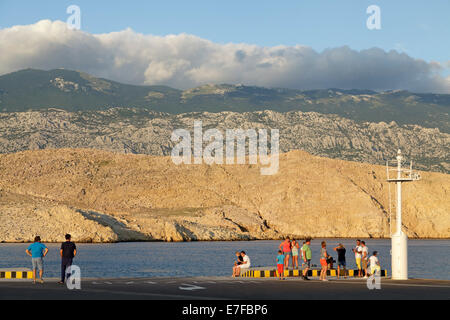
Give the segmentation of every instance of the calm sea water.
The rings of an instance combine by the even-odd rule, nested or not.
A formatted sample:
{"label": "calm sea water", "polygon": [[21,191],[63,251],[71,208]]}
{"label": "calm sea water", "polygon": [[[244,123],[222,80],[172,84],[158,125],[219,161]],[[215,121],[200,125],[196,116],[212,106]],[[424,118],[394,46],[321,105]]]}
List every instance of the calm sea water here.
{"label": "calm sea water", "polygon": [[[257,241],[255,242],[202,242],[180,243],[128,243],[106,244],[78,244],[78,255],[74,263],[81,267],[82,277],[105,278],[130,277],[179,277],[202,276],[229,276],[235,257],[234,253],[240,249],[246,251],[250,258],[253,266],[273,266],[280,241]],[[409,273],[411,278],[445,279],[450,280],[450,240],[409,240]],[[30,267],[31,262],[25,251],[28,245],[24,244],[0,244],[0,268]],[[375,250],[379,252],[379,259],[383,269],[388,269],[390,274],[390,240],[368,240],[366,243],[371,253]],[[60,245],[49,244],[49,253],[45,260],[45,272],[47,277],[58,277],[60,270],[59,249]],[[356,268],[354,257],[351,249],[356,243],[352,240],[327,239],[328,249],[336,260],[337,256],[331,249],[341,241],[347,249],[347,263],[349,268]],[[320,239],[312,242],[313,263],[319,265]]]}

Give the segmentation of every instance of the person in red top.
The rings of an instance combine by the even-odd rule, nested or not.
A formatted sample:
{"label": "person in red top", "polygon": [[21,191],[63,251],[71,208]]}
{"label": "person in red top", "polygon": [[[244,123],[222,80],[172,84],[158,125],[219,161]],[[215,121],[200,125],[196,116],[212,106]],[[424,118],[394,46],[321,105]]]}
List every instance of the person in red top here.
{"label": "person in red top", "polygon": [[291,255],[292,245],[291,247],[291,242],[289,237],[287,237],[284,242],[281,243],[279,247],[285,257],[284,263],[285,261],[285,269],[287,270],[289,267],[289,260]]}

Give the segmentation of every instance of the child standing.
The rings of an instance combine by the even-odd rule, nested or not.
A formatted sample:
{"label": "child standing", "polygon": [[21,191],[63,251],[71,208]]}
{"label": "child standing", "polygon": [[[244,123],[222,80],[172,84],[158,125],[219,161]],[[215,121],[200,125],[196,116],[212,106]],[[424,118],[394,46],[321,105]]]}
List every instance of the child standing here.
{"label": "child standing", "polygon": [[282,251],[280,249],[278,252],[278,255],[276,259],[277,265],[277,272],[279,276],[280,280],[284,280],[284,272],[285,260],[285,256],[284,256]]}
{"label": "child standing", "polygon": [[370,264],[370,274],[373,275],[374,275],[376,271],[376,273],[381,273],[381,269],[377,255],[378,255],[378,252],[376,251],[374,251],[372,256],[369,258]]}

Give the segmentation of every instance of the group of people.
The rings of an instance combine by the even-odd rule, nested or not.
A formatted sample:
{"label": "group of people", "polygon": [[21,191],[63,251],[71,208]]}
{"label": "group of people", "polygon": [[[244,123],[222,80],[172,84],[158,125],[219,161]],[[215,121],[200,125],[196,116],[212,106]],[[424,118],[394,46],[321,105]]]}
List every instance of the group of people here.
{"label": "group of people", "polygon": [[[365,241],[357,240],[356,243],[357,244],[353,251],[355,255],[355,259],[358,269],[358,276],[362,278],[362,270],[364,270],[365,278],[367,278],[369,274],[373,274],[381,272],[381,269],[378,257],[378,251],[374,251],[372,255],[369,259],[369,250],[366,245]],[[370,266],[370,272],[367,271]]]}
{"label": "group of people", "polygon": [[[292,269],[299,269],[299,258],[301,259],[302,265],[302,278],[309,281],[308,273],[311,268],[312,255],[311,244],[312,238],[307,238],[300,247],[299,241],[291,240],[288,236],[280,245],[276,259],[278,277],[282,280],[284,279],[284,271],[288,269],[292,258]],[[355,255],[355,260],[358,270],[358,277],[368,278],[369,275],[382,272],[378,258],[378,252],[374,251],[369,259],[369,250],[364,241],[357,240],[356,245],[352,250]],[[321,268],[320,276],[320,280],[327,281],[327,271],[332,268],[335,261],[329,253],[327,249],[327,244],[324,240],[321,244],[320,255],[319,259]],[[347,278],[347,269],[346,256],[347,250],[344,245],[341,243],[333,249],[337,254],[337,277],[340,278],[343,270],[344,278]],[[233,277],[238,277],[243,270],[251,268],[250,259],[243,250],[242,252],[236,252],[237,259],[234,264],[233,271]]]}
{"label": "group of people", "polygon": [[[289,269],[290,258],[292,255],[292,265],[293,269],[298,269],[298,259],[301,255],[303,271],[302,276],[304,280],[309,280],[308,273],[311,267],[312,252],[310,247],[312,238],[306,239],[301,248],[296,240],[292,240],[288,237],[280,244],[277,259],[277,271],[280,279],[284,279],[284,271]],[[364,241],[356,240],[356,247],[352,249],[355,255],[355,259],[358,270],[358,276],[362,278],[364,269],[364,278],[368,278],[368,274],[373,274],[381,272],[381,268],[378,258],[378,252],[375,250],[369,259],[369,250]],[[320,257],[319,261],[321,266],[320,280],[327,281],[327,271],[333,268],[334,258],[327,252],[327,244],[324,240],[321,244]],[[333,249],[338,255],[337,265],[338,265],[337,275],[339,280],[342,269],[344,272],[344,277],[347,278],[346,261],[346,249],[341,242],[338,246]],[[370,264],[370,273],[368,269]]]}
{"label": "group of people", "polygon": [[[311,267],[312,256],[312,252],[310,247],[312,239],[308,238],[304,241],[301,247],[298,242],[287,237],[280,245],[276,259],[278,276],[282,281],[284,278],[284,271],[289,269],[290,258],[292,257],[292,265],[293,269],[299,269],[299,256],[302,260],[302,276],[304,280],[309,280],[308,273]],[[355,255],[355,261],[358,268],[358,276],[363,278],[363,269],[365,279],[370,274],[382,272],[378,258],[378,252],[375,250],[369,259],[369,250],[364,241],[356,240],[356,246],[352,250]],[[26,249],[26,253],[32,258],[33,282],[39,281],[40,283],[44,283],[43,277],[44,269],[44,259],[50,250],[41,242],[41,238],[37,236],[34,242]],[[76,244],[71,241],[71,234],[65,236],[66,241],[62,243],[60,248],[61,266],[61,279],[60,284],[64,284],[67,276],[67,271],[72,264],[77,252]],[[327,244],[324,240],[321,244],[320,257],[320,263],[321,267],[320,280],[327,281],[327,270],[333,268],[334,260],[327,250]],[[233,277],[238,277],[251,267],[251,262],[249,257],[245,251],[236,252],[237,261],[236,259],[233,269]],[[346,264],[346,249],[343,244],[340,244],[332,250],[337,252],[338,258],[337,263],[338,267],[337,274],[339,279],[341,274],[341,268],[344,272],[345,279],[347,275]],[[39,271],[39,278],[37,281],[37,271]]]}
{"label": "group of people", "polygon": [[251,262],[249,257],[247,256],[245,251],[241,251],[240,253],[239,250],[236,254],[237,259],[234,264],[233,271],[233,277],[238,277],[240,276],[242,271],[246,271],[247,270],[251,267]]}
{"label": "group of people", "polygon": [[[301,248],[296,240],[292,240],[288,237],[280,244],[277,259],[276,257],[278,275],[282,280],[284,275],[284,271],[289,269],[290,258],[292,255],[292,265],[293,269],[298,269],[298,259],[301,255],[303,271],[302,276],[304,280],[308,280],[308,272],[311,267],[312,252],[310,247],[312,238],[306,239]],[[358,270],[358,277],[363,277],[363,269],[364,271],[364,278],[368,278],[369,275],[381,272],[381,268],[378,258],[378,252],[375,250],[369,259],[369,250],[365,242],[358,239],[356,242],[356,247],[352,249],[355,255],[355,259]],[[327,252],[327,244],[324,240],[321,244],[320,257],[319,261],[321,266],[320,280],[327,281],[327,271],[333,268],[334,258]],[[340,278],[342,269],[345,277],[347,277],[346,262],[346,249],[341,242],[338,246],[332,249],[338,254],[337,266],[338,264],[337,273],[338,279]]]}
{"label": "group of people", "polygon": [[[44,259],[50,250],[41,242],[40,236],[36,236],[34,243],[29,246],[26,250],[27,255],[29,255],[32,259],[33,282],[35,285],[38,280],[42,285],[44,282],[43,278],[44,268]],[[64,284],[66,279],[68,268],[72,266],[73,260],[77,253],[77,249],[75,244],[71,240],[71,235],[67,234],[65,237],[66,241],[61,244],[60,252],[61,262],[61,279],[60,284]],[[39,271],[39,279],[37,279],[37,271]]]}
{"label": "group of people", "polygon": [[302,243],[301,249],[299,243],[295,240],[291,241],[289,237],[285,237],[287,238],[280,244],[277,259],[276,257],[277,267],[277,272],[281,280],[284,276],[284,270],[288,270],[289,268],[290,257],[292,257],[292,261],[293,269],[299,269],[299,265],[298,260],[300,255],[302,261],[302,265],[303,271],[302,276],[304,280],[309,280],[308,276],[308,272],[311,267],[312,253],[310,246],[312,238],[308,238]]}

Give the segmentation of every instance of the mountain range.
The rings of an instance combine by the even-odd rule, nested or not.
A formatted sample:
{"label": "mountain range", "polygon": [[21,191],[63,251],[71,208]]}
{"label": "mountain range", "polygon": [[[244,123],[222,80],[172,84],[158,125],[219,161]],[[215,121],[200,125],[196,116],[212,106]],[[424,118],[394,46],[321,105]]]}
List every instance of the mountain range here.
{"label": "mountain range", "polygon": [[163,86],[145,86],[127,85],[104,79],[96,78],[85,73],[61,69],[47,71],[28,69],[0,76],[0,153],[12,153],[29,150],[72,148],[87,148],[126,153],[168,156],[174,145],[170,138],[173,131],[180,128],[192,130],[194,120],[202,120],[205,128],[217,128],[221,130],[243,128],[280,129],[280,151],[304,150],[317,156],[383,165],[387,159],[393,159],[400,147],[408,158],[414,160],[416,168],[427,171],[450,173],[450,123],[449,119],[450,95],[428,94],[418,94],[405,91],[376,92],[368,90],[344,90],[336,89],[307,91],[254,87],[239,85],[208,85],[184,91]]}
{"label": "mountain range", "polygon": [[[48,242],[57,242],[68,229],[78,242],[230,240],[278,239],[289,236],[382,238],[392,234],[394,193],[386,181],[386,160],[395,158],[398,148],[419,170],[443,172],[421,172],[422,180],[405,187],[403,228],[412,238],[449,238],[449,226],[450,120],[450,95],[422,94],[400,91],[377,92],[373,91],[332,89],[307,91],[222,84],[212,84],[188,90],[179,90],[164,86],[135,86],[93,77],[85,73],[61,69],[47,71],[28,69],[0,76],[0,240],[7,242],[28,242],[38,233]],[[280,129],[280,172],[272,176],[261,176],[260,165],[175,165],[168,156],[175,145],[170,136],[176,128],[193,131],[194,121],[202,120],[203,129]]]}
{"label": "mountain range", "polygon": [[334,89],[305,91],[279,88],[266,88],[241,85],[211,84],[183,91],[165,86],[142,86],[123,84],[113,81],[94,77],[82,72],[58,69],[48,71],[27,69],[0,76],[0,112],[11,112],[36,111],[52,108],[56,108],[72,112],[105,110],[114,107],[124,107],[139,108],[172,114],[180,114],[194,112],[248,112],[268,110],[279,112],[299,111],[306,112],[316,112],[324,114],[333,114],[359,122],[395,122],[400,125],[415,124],[427,128],[438,128],[441,132],[450,133],[450,95],[446,94],[413,93],[406,91],[397,91],[377,92],[369,90],[348,90]]}

